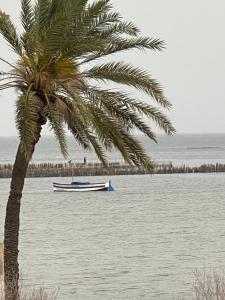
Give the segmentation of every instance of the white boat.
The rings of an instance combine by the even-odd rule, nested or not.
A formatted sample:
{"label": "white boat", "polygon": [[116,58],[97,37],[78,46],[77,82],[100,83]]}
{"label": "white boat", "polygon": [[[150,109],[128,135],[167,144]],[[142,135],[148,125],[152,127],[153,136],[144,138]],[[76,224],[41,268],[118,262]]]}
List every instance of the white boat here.
{"label": "white boat", "polygon": [[53,191],[56,192],[79,192],[98,191],[112,191],[114,190],[111,184],[111,179],[110,181],[103,183],[97,183],[83,182],[79,182],[73,181],[69,184],[65,184],[53,182]]}

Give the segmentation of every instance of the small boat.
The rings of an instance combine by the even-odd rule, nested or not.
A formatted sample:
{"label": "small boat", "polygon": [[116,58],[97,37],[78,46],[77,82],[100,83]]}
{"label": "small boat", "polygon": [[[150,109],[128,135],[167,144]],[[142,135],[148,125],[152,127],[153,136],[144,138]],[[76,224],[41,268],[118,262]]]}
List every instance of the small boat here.
{"label": "small boat", "polygon": [[111,184],[111,180],[107,181],[109,182],[101,183],[97,183],[83,182],[73,181],[69,184],[67,184],[57,183],[53,182],[53,191],[56,192],[78,192],[97,191],[114,191],[114,190]]}

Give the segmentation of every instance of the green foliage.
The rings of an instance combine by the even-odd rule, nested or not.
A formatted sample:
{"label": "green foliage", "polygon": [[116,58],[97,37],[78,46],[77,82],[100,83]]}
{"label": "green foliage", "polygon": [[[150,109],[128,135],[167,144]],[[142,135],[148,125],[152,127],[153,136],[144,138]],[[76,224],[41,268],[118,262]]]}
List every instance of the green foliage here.
{"label": "green foliage", "polygon": [[18,35],[14,26],[9,16],[0,10],[0,33],[6,40],[9,44],[10,46],[17,54],[21,55],[22,53],[22,49]]}
{"label": "green foliage", "polygon": [[164,95],[161,85],[147,72],[128,63],[122,62],[105,62],[105,58],[113,54],[134,49],[161,51],[164,47],[164,42],[156,38],[141,37],[139,28],[131,22],[124,21],[119,13],[112,10],[112,6],[110,0],[97,0],[93,2],[86,0],[37,0],[34,5],[31,0],[21,0],[21,21],[24,32],[19,36],[8,15],[0,11],[0,33],[19,57],[15,66],[0,58],[11,67],[11,71],[4,73],[0,73],[0,90],[7,88],[15,88],[19,94],[17,105],[16,122],[20,137],[22,148],[28,159],[30,159],[35,141],[38,139],[38,130],[47,120],[58,141],[62,153],[66,158],[68,154],[66,139],[65,124],[83,149],[94,150],[102,163],[107,166],[106,150],[117,149],[128,163],[145,166],[147,170],[152,171],[153,163],[132,133],[137,130],[157,142],[155,134],[146,119],[153,121],[157,126],[167,134],[171,135],[176,131],[171,123],[160,109],[132,97],[120,90],[101,89],[97,84],[111,82],[140,90],[156,101],[158,106],[169,109],[171,105]]}
{"label": "green foliage", "polygon": [[68,154],[66,139],[66,134],[63,125],[63,117],[61,111],[58,109],[57,108],[56,103],[54,103],[50,102],[47,95],[45,95],[45,96],[47,100],[47,104],[44,110],[44,115],[48,118],[51,128],[54,133],[57,140],[58,140],[61,152],[65,158],[69,155]]}
{"label": "green foliage", "polygon": [[39,116],[38,112],[39,108],[39,102],[35,99],[36,97],[33,91],[31,91],[31,86],[30,86],[27,91],[19,96],[18,99],[16,107],[16,125],[19,132],[20,139],[21,143],[21,147],[25,154],[27,158],[27,159],[31,159],[32,153],[33,153],[34,141],[37,139],[36,134],[38,129],[37,127]]}
{"label": "green foliage", "polygon": [[104,81],[108,80],[112,81],[116,83],[128,85],[145,92],[158,102],[164,107],[169,108],[171,105],[169,101],[165,97],[163,94],[162,88],[157,81],[150,76],[144,71],[139,68],[136,68],[129,64],[125,64],[120,62],[114,63],[110,62],[99,66],[95,66],[92,68],[84,72],[85,76],[89,78],[96,79]]}
{"label": "green foliage", "polygon": [[31,2],[31,0],[21,0],[21,22],[23,26],[24,30],[26,33],[30,32],[34,23],[34,15],[33,8]]}

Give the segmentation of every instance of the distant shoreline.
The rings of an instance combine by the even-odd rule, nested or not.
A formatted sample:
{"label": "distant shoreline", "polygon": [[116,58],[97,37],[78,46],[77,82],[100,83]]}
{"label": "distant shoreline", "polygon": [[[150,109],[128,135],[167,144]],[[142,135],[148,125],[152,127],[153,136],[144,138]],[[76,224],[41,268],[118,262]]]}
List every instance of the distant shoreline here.
{"label": "distant shoreline", "polygon": [[[91,176],[114,175],[119,175],[150,174],[143,167],[129,166],[131,165],[115,162],[111,162],[108,169],[104,168],[101,163],[90,163],[86,164],[80,163],[75,163],[67,164],[59,163],[51,164],[53,163],[30,164],[28,170],[27,174],[27,178],[50,177],[58,177],[85,176]],[[225,164],[218,163],[214,164],[203,164],[197,167],[191,167],[184,165],[178,166],[174,166],[172,162],[156,164],[154,174],[173,174],[196,173],[214,173],[225,172]],[[11,164],[0,164],[0,178],[11,178],[13,165]]]}

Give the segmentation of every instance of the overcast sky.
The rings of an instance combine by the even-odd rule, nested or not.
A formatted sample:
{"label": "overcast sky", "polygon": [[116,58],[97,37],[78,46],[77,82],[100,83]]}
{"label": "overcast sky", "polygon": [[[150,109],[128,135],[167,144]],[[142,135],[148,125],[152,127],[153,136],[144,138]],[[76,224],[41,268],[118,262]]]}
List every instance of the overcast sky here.
{"label": "overcast sky", "polygon": [[[141,0],[137,1],[131,0],[111,0],[116,10],[120,11],[125,19],[136,23],[142,31],[143,35],[160,38],[166,41],[167,49],[162,52],[154,52],[148,51],[144,53],[136,52],[127,52],[126,56],[120,56],[124,59],[144,68],[164,85],[166,95],[173,104],[173,108],[169,115],[179,133],[202,133],[225,132],[225,35],[225,0]],[[14,114],[15,92],[1,92],[0,97],[1,104],[0,117],[0,136],[17,135],[14,123]],[[0,0],[0,9],[10,14],[18,26],[19,16],[20,0]],[[8,49],[0,38],[0,56],[9,59],[14,58]],[[149,101],[147,97],[143,96],[144,101]],[[4,67],[0,63],[0,68]]]}

